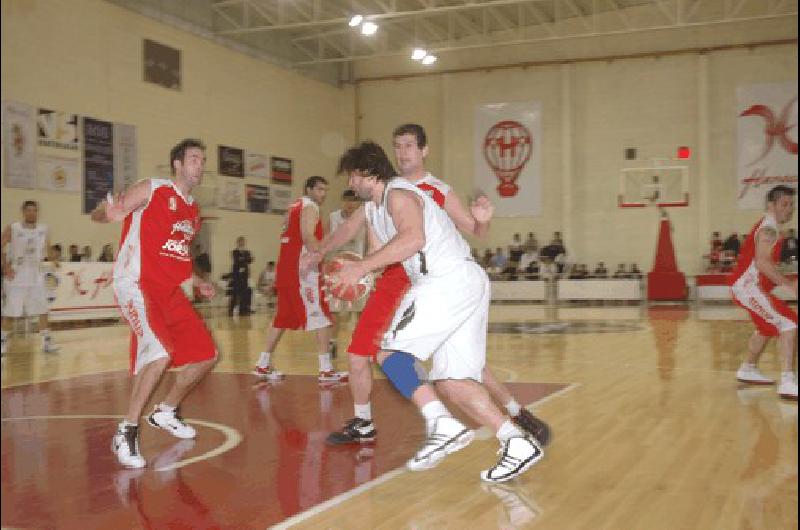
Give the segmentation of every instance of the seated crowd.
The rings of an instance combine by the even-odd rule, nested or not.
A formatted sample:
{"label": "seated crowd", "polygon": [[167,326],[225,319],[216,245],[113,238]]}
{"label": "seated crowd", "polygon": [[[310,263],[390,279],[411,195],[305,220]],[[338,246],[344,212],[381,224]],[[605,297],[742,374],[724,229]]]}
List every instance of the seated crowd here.
{"label": "seated crowd", "polygon": [[64,255],[62,244],[52,244],[50,249],[48,261],[63,262],[114,262],[115,258],[113,245],[109,244],[104,245],[100,253],[95,259],[91,245],[85,245],[81,251],[77,244],[71,244],[68,249],[68,255]]}
{"label": "seated crowd", "polygon": [[[706,261],[706,273],[727,273],[732,271],[745,239],[735,231],[723,240],[719,231],[714,231],[711,238],[709,253],[703,256]],[[794,228],[783,231],[781,247],[780,262],[786,264],[797,264],[798,243]]]}
{"label": "seated crowd", "polygon": [[600,261],[592,272],[586,264],[569,264],[567,260],[567,252],[560,232],[555,232],[549,243],[540,248],[535,234],[531,231],[524,242],[520,233],[514,235],[508,248],[498,247],[494,250],[486,249],[481,257],[473,248],[473,257],[485,268],[491,279],[496,280],[538,280],[546,278],[581,279],[640,279],[643,275],[636,264],[632,264],[627,269],[625,264],[619,264],[612,276],[604,263]]}

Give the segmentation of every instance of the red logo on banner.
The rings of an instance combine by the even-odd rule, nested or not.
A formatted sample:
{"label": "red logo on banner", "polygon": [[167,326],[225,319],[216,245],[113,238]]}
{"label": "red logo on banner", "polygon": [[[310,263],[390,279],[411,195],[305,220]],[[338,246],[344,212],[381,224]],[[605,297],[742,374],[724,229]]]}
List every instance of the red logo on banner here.
{"label": "red logo on banner", "polygon": [[533,139],[529,129],[517,121],[507,120],[496,123],[488,132],[484,141],[484,158],[495,174],[500,182],[497,188],[498,194],[502,197],[513,197],[519,192],[519,186],[515,183],[520,173],[531,157],[533,146]]}
{"label": "red logo on banner", "polygon": [[788,131],[797,126],[795,125],[788,125],[789,114],[793,104],[798,100],[795,96],[782,110],[777,120],[772,109],[765,105],[759,104],[753,105],[741,113],[739,117],[756,116],[761,116],[765,121],[765,142],[764,149],[761,155],[748,165],[752,165],[764,159],[772,150],[776,139],[787,152],[791,154],[798,154],[798,144],[788,137]]}

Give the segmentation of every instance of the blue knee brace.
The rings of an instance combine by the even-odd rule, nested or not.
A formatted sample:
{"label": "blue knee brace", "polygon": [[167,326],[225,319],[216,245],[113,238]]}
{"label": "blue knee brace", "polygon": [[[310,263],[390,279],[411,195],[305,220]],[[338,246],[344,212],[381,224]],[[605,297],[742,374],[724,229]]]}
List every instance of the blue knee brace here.
{"label": "blue knee brace", "polygon": [[406,352],[398,351],[394,351],[382,362],[382,369],[395,388],[405,397],[410,399],[415,390],[423,384],[417,371],[416,366],[416,358]]}

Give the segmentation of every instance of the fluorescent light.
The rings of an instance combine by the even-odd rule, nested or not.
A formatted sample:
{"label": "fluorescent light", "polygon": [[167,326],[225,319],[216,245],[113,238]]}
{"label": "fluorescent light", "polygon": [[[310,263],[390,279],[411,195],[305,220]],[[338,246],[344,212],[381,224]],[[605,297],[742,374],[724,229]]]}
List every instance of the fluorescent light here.
{"label": "fluorescent light", "polygon": [[363,16],[361,15],[355,15],[350,19],[349,24],[350,27],[355,27],[360,25],[363,20]]}
{"label": "fluorescent light", "polygon": [[437,57],[434,55],[427,55],[421,60],[422,64],[427,65],[433,64],[433,63],[437,61]]}
{"label": "fluorescent light", "polygon": [[378,25],[372,22],[367,21],[362,24],[361,31],[362,34],[368,36],[375,34],[378,29]]}
{"label": "fluorescent light", "polygon": [[427,55],[427,51],[425,49],[417,48],[415,49],[414,49],[411,55],[411,58],[416,61],[420,61],[421,60]]}

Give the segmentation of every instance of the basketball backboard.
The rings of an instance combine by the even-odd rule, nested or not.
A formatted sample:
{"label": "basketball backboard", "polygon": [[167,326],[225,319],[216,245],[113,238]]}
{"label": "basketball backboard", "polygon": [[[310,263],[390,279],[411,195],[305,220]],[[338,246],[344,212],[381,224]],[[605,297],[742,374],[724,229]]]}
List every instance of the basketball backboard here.
{"label": "basketball backboard", "polygon": [[687,166],[676,165],[671,161],[652,160],[640,166],[621,169],[618,198],[618,207],[623,208],[641,208],[650,206],[667,207],[685,207],[689,205],[689,170]]}

